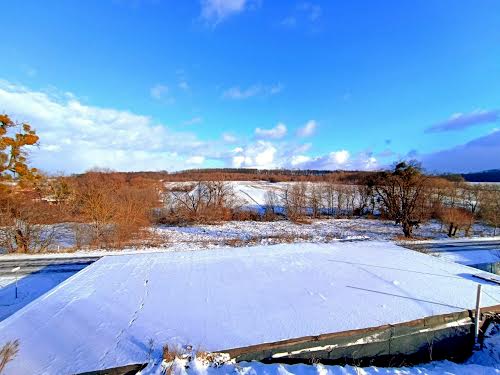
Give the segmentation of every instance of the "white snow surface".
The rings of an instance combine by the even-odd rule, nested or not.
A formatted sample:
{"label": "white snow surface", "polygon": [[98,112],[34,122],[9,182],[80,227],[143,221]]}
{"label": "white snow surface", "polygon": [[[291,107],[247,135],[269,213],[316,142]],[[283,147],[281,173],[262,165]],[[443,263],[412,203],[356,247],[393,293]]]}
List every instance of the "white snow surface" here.
{"label": "white snow surface", "polygon": [[18,283],[18,294],[16,299],[15,288],[15,277],[11,276],[5,277],[0,277],[0,321],[11,315],[34,300],[53,288],[76,272],[54,272],[52,273],[33,273],[19,278]]}
{"label": "white snow surface", "polygon": [[[292,338],[382,325],[474,308],[477,280],[470,276],[478,270],[402,248],[385,241],[318,244],[296,244],[239,248],[225,248],[193,252],[153,253],[105,257],[84,269],[0,323],[0,346],[9,340],[20,339],[20,351],[17,357],[6,366],[5,374],[68,374],[120,366],[125,364],[147,362],[151,354],[160,355],[162,345],[189,345],[209,351],[215,351]],[[500,304],[500,289],[484,281],[482,306]]]}

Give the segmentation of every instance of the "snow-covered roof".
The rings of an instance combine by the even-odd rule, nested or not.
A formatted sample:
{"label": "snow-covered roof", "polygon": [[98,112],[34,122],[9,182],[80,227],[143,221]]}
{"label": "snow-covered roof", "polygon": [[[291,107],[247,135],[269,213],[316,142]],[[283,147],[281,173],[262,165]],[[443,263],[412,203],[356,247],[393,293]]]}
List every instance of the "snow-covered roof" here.
{"label": "snow-covered roof", "polygon": [[[209,352],[311,335],[315,335],[403,322],[428,316],[474,308],[478,280],[471,277],[477,270],[399,247],[388,241],[323,244],[296,244],[242,248],[228,248],[193,252],[155,253],[106,257],[96,262],[0,323],[0,346],[8,340],[20,339],[20,351],[15,360],[7,365],[6,374],[38,373],[57,374],[76,373],[147,361],[150,350],[160,351],[163,344],[193,345]],[[500,300],[500,287],[484,284],[483,306],[497,305]]]}

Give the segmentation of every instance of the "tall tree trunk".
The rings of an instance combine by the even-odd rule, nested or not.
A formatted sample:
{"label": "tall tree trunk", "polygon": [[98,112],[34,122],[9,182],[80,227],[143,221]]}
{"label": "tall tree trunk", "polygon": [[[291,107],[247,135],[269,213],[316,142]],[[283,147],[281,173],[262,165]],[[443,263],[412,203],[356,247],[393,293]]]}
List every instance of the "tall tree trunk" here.
{"label": "tall tree trunk", "polygon": [[448,237],[452,237],[453,235],[453,223],[450,223],[448,233]]}
{"label": "tall tree trunk", "polygon": [[28,252],[28,242],[21,229],[17,229],[16,231],[15,238],[17,252],[24,253]]}

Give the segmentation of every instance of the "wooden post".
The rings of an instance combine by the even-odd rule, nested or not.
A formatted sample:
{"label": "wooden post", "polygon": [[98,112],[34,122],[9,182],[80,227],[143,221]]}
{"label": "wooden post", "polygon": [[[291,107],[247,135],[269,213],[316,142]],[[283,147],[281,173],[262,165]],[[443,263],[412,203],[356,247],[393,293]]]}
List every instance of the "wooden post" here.
{"label": "wooden post", "polygon": [[477,346],[478,342],[479,331],[480,317],[481,314],[480,309],[481,293],[481,289],[482,285],[478,283],[477,290],[476,304],[475,321],[475,343]]}
{"label": "wooden post", "polygon": [[15,268],[10,271],[14,273],[15,273],[15,297],[17,300],[18,296],[18,272],[20,269],[20,267],[15,267]]}

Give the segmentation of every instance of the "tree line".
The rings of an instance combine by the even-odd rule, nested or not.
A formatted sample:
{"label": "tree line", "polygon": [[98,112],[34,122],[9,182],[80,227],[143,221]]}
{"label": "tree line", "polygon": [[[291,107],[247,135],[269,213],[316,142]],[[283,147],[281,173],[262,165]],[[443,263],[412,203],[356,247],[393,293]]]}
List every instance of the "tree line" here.
{"label": "tree line", "polygon": [[[430,219],[439,219],[451,238],[461,231],[468,235],[476,219],[493,226],[495,234],[500,222],[500,185],[469,185],[460,179],[427,176],[415,162],[400,162],[390,170],[366,173],[355,172],[317,173],[309,171],[303,174],[287,171],[272,171],[243,173],[239,170],[223,169],[209,173],[205,170],[177,174],[180,178],[158,178],[157,174],[147,172],[125,173],[97,169],[73,176],[46,176],[28,165],[28,148],[38,144],[39,138],[29,124],[13,122],[7,115],[0,115],[0,248],[10,252],[39,252],[51,249],[64,224],[64,230],[70,228],[76,248],[93,247],[116,247],[156,241],[149,228],[159,224],[180,225],[198,223],[210,223],[228,220],[290,220],[303,223],[311,218],[332,217],[376,217],[393,221],[400,226],[405,237],[413,236],[414,228]],[[271,188],[267,191],[264,204],[256,202],[257,210],[249,209],[232,182],[247,176],[265,176],[262,180],[273,182],[276,175],[285,180],[280,184],[270,184]],[[174,175],[161,172],[162,177]]]}

